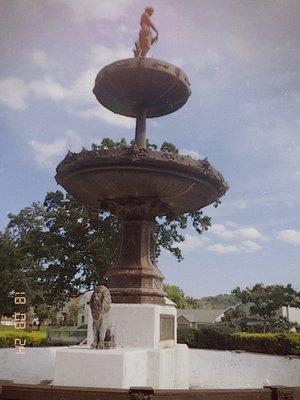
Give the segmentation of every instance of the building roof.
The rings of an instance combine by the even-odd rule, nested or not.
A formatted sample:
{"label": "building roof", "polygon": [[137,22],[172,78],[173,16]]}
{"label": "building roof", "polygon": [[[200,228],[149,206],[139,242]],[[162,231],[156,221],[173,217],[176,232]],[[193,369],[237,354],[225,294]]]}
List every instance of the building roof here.
{"label": "building roof", "polygon": [[213,323],[218,317],[222,316],[225,310],[221,309],[222,310],[208,309],[178,309],[177,312],[177,318],[181,316],[185,317],[189,322],[200,323]]}

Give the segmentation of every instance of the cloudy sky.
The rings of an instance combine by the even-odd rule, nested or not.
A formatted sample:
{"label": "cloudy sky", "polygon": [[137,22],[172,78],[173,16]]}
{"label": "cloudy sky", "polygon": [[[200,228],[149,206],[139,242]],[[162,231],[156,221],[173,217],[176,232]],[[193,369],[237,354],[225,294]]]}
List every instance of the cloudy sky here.
{"label": "cloudy sky", "polygon": [[[163,254],[158,262],[167,282],[181,286],[187,294],[197,297],[227,292],[236,287],[262,282],[266,284],[290,282],[300,289],[300,79],[300,1],[293,0],[152,0],[155,11],[153,19],[160,33],[159,42],[152,48],[150,55],[176,64],[187,73],[192,85],[192,95],[186,105],[176,113],[148,122],[149,141],[160,144],[165,140],[175,143],[182,152],[198,158],[205,157],[224,174],[230,185],[230,189],[217,209],[208,206],[204,211],[213,218],[213,227],[201,237],[191,230],[185,232],[186,240],[182,247],[185,260],[179,264],[171,255]],[[140,12],[148,3],[143,0],[0,0],[0,55],[1,59],[0,82],[0,229],[6,225],[8,212],[16,212],[32,202],[42,200],[46,192],[57,188],[54,178],[55,167],[68,150],[77,151],[105,137],[133,139],[134,121],[111,113],[98,104],[92,93],[93,82],[97,72],[108,63],[118,59],[131,57],[132,44],[137,37]]]}

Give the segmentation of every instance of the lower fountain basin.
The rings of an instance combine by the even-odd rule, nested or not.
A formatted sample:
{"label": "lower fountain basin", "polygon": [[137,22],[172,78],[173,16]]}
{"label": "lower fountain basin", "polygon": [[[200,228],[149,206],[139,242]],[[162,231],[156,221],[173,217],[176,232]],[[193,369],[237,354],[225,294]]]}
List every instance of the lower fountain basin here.
{"label": "lower fountain basin", "polygon": [[167,152],[154,151],[129,147],[131,148],[89,151],[85,150],[77,154],[70,152],[57,168],[56,180],[62,186],[74,197],[81,202],[103,210],[120,211],[125,204],[138,207],[141,203],[146,204],[141,212],[155,216],[170,214],[180,214],[198,210],[214,202],[227,191],[228,186],[221,174],[211,166],[207,160],[195,160],[187,156],[183,156]]}

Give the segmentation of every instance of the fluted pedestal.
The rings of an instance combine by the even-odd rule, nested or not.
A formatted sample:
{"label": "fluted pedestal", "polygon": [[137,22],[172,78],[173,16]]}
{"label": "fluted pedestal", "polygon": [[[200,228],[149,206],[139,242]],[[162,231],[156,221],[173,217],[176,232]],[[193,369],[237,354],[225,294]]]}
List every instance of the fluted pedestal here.
{"label": "fluted pedestal", "polygon": [[154,250],[154,224],[153,220],[137,220],[123,220],[121,230],[121,241],[119,257],[115,268],[108,273],[109,282],[108,282],[113,302],[116,303],[137,303],[164,304],[164,293],[162,289],[162,282],[164,278],[162,274],[155,263]]}

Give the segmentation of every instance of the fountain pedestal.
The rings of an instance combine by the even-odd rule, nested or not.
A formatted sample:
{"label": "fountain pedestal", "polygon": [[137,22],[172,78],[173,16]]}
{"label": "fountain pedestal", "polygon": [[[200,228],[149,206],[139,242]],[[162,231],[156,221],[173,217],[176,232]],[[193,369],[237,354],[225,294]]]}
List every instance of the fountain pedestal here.
{"label": "fountain pedestal", "polygon": [[111,304],[110,316],[118,347],[110,350],[91,350],[90,345],[93,340],[91,313],[89,311],[88,324],[87,348],[77,347],[70,349],[58,350],[56,354],[54,385],[92,387],[119,388],[127,389],[133,386],[150,386],[156,389],[189,389],[189,359],[188,346],[177,343],[177,333],[176,310],[175,304],[168,299],[164,297],[165,305],[147,304]]}
{"label": "fountain pedestal", "polygon": [[154,221],[145,219],[139,220],[135,218],[135,220],[126,220],[121,222],[121,240],[119,256],[118,260],[114,268],[107,273],[109,287],[113,302],[114,303],[164,304],[164,293],[162,289],[162,282],[164,278],[162,274],[155,263],[154,248],[155,244],[154,239]]}

